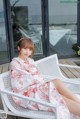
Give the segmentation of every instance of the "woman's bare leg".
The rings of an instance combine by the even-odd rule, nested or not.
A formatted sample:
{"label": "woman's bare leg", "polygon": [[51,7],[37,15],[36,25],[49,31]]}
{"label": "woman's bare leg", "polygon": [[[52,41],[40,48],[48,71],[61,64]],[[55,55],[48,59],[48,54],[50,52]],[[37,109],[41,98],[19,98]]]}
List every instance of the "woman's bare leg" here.
{"label": "woman's bare leg", "polygon": [[63,96],[62,96],[65,101],[70,112],[78,116],[80,116],[80,104],[70,99]]}
{"label": "woman's bare leg", "polygon": [[80,99],[75,96],[66,86],[61,80],[57,79],[56,79],[52,81],[54,84],[56,88],[59,92],[59,93],[67,98],[68,98],[79,103],[80,103]]}

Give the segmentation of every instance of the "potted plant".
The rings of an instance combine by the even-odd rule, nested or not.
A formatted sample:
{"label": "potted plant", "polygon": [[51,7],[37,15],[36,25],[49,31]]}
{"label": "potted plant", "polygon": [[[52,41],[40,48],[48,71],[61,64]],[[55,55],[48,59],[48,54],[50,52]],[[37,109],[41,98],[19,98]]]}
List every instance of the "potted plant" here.
{"label": "potted plant", "polygon": [[79,57],[80,55],[80,46],[76,43],[77,44],[73,44],[72,48],[76,53]]}

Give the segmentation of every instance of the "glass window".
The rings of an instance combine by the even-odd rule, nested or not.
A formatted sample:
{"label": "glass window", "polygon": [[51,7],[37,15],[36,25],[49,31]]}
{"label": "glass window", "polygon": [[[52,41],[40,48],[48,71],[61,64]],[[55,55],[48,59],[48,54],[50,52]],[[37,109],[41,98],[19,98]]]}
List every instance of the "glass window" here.
{"label": "glass window", "polygon": [[41,35],[42,27],[41,12],[41,0],[35,0],[35,3],[34,0],[10,0],[11,7],[12,21],[13,37],[14,43],[14,47],[15,55],[17,55],[17,51],[15,47],[18,40],[23,37],[28,37],[32,39],[35,45],[35,55],[43,55],[42,39]]}
{"label": "glass window", "polygon": [[0,60],[3,60],[8,58],[8,50],[6,37],[6,33],[5,24],[4,11],[3,4],[3,0],[0,0]]}
{"label": "glass window", "polygon": [[76,43],[77,41],[77,2],[76,2],[73,0],[49,0],[49,24],[50,42],[49,40],[50,44],[50,52],[51,54],[56,53],[60,56],[69,57],[74,56],[75,53],[74,53],[72,49],[72,45]]}

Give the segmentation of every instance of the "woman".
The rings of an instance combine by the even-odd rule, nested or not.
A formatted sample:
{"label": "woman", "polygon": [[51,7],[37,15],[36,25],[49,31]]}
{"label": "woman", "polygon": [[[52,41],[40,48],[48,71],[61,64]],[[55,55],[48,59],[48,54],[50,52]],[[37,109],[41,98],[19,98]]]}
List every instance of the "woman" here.
{"label": "woman", "polygon": [[[18,41],[17,46],[17,48],[19,52],[18,57],[14,58],[13,59],[11,63],[10,70],[11,83],[13,91],[16,93],[22,94],[22,95],[34,98],[48,102],[51,102],[53,104],[57,104],[59,108],[58,109],[58,119],[70,119],[70,112],[76,115],[80,116],[80,99],[79,99],[65,86],[61,80],[57,79],[49,80],[51,81],[45,82],[44,79],[47,78],[43,76],[38,70],[33,59],[29,57],[32,57],[34,53],[34,45],[30,38],[22,38]],[[53,111],[54,113],[54,108],[51,108],[43,106],[42,105],[31,102],[14,97],[13,98],[15,102],[16,103],[21,106],[27,108],[34,110],[40,110]]]}

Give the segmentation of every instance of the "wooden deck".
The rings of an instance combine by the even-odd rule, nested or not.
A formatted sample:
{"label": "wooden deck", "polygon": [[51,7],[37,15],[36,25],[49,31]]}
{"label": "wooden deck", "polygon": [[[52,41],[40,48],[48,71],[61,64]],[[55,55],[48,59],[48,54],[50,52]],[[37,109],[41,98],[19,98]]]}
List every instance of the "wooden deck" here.
{"label": "wooden deck", "polygon": [[[80,69],[75,69],[62,67],[61,70],[63,74],[64,75],[69,78],[80,78]],[[58,61],[60,62],[58,63],[71,65],[78,66],[72,61],[74,60],[68,59],[62,59]]]}
{"label": "wooden deck", "polygon": [[0,65],[0,73],[3,73],[9,70],[9,63],[4,64]]}
{"label": "wooden deck", "polygon": [[[76,69],[68,68],[63,67],[62,69],[61,67],[61,70],[63,74],[64,75],[69,78],[80,78],[80,69]],[[59,63],[64,64],[73,65],[77,65],[72,61],[74,60],[66,59],[61,59],[60,58]],[[0,73],[1,73],[5,72],[9,70],[9,63],[5,64],[0,65]]]}

